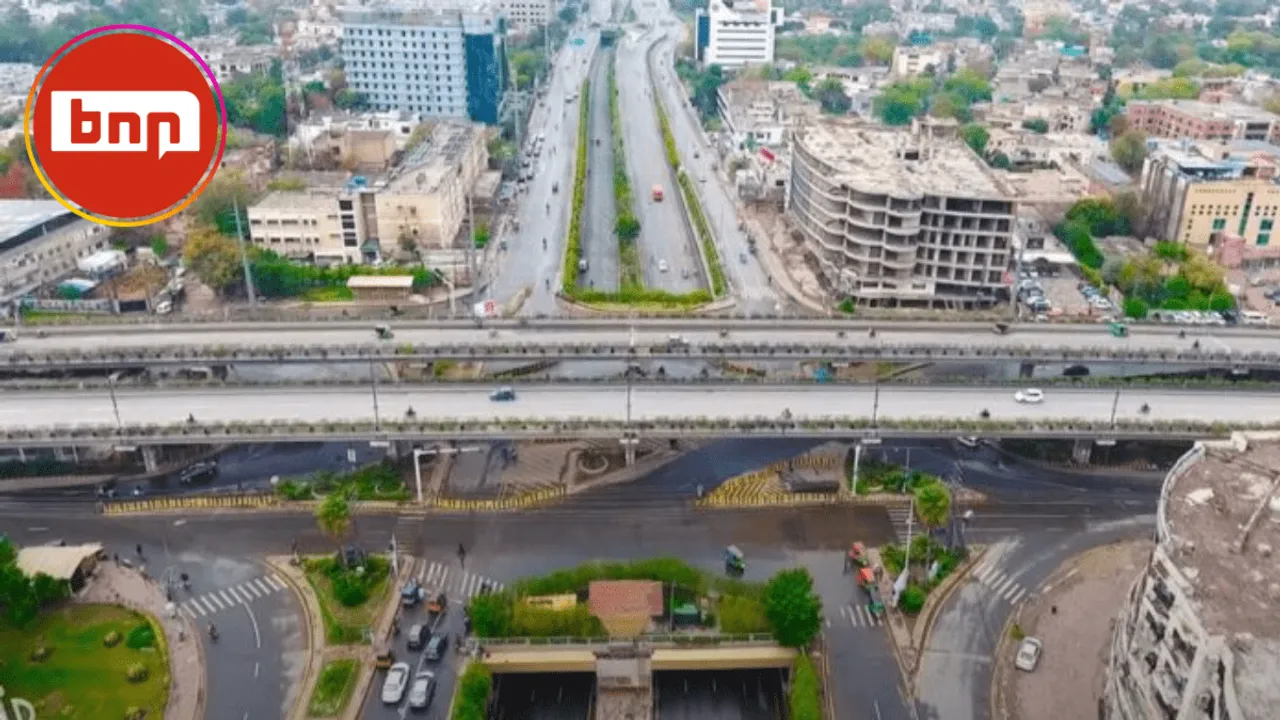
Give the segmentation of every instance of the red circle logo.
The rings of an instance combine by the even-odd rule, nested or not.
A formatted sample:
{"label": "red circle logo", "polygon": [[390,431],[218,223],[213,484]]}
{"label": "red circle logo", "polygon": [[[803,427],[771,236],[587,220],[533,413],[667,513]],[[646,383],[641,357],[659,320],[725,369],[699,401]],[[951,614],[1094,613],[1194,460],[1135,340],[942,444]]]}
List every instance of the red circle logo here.
{"label": "red circle logo", "polygon": [[157,221],[178,213],[203,190],[220,163],[224,141],[222,113],[215,83],[203,61],[180,40],[161,31],[139,26],[111,26],[97,29],[67,43],[46,63],[31,90],[28,147],[35,167],[53,196],[89,219],[111,225],[139,225]]}

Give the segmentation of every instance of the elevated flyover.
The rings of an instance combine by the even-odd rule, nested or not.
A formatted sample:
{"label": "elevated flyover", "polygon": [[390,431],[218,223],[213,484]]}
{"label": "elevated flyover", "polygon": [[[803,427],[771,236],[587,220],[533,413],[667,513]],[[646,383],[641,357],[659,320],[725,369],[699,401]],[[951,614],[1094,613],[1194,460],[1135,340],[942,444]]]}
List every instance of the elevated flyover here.
{"label": "elevated flyover", "polygon": [[976,362],[989,361],[1158,364],[1241,369],[1280,368],[1280,333],[1258,328],[1177,328],[1133,325],[1127,338],[1114,338],[1100,325],[1022,325],[998,335],[988,323],[891,323],[872,326],[842,320],[606,320],[488,321],[407,321],[390,324],[394,337],[379,340],[371,322],[254,323],[174,323],[68,326],[17,330],[15,341],[0,344],[0,370],[18,371],[169,366],[198,366],[268,363],[367,362],[381,360],[452,360],[731,359],[811,359],[928,362]]}
{"label": "elevated flyover", "polygon": [[[795,649],[780,647],[771,642],[733,643],[722,645],[679,643],[655,643],[644,647],[652,652],[648,657],[649,671],[697,671],[789,668],[796,657]],[[599,654],[608,651],[608,645],[587,643],[575,645],[486,644],[486,665],[496,673],[596,672]]]}
{"label": "elevated flyover", "polygon": [[520,387],[514,402],[491,402],[488,386],[447,384],[368,386],[179,388],[12,391],[0,393],[0,445],[25,447],[104,443],[131,445],[240,442],[294,442],[326,439],[404,441],[493,437],[716,437],[744,435],[833,437],[987,435],[1073,437],[1202,437],[1234,430],[1280,427],[1280,393],[1181,389],[1046,389],[1043,404],[1018,404],[1009,390],[983,387],[846,386],[807,385],[769,386],[707,383],[695,386],[555,385]]}

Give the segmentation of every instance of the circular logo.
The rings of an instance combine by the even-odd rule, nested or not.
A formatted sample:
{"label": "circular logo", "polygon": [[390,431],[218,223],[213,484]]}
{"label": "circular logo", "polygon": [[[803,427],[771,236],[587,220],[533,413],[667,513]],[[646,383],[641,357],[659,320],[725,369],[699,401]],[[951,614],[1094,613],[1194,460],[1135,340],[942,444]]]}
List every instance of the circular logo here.
{"label": "circular logo", "polygon": [[61,47],[40,70],[29,94],[24,121],[27,150],[39,179],[52,196],[79,216],[105,225],[123,227],[144,225],[171,217],[191,203],[210,182],[220,163],[226,140],[226,114],[221,92],[207,64],[183,41],[158,29],[134,25],[111,25],[86,32]]}

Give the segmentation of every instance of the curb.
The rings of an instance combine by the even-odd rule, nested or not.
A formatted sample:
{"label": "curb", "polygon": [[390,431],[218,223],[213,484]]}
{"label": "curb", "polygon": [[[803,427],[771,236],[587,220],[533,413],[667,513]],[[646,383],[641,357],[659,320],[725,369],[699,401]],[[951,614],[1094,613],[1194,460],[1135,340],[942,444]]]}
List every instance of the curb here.
{"label": "curb", "polygon": [[1020,604],[1009,616],[1001,629],[1000,639],[995,648],[989,689],[989,720],[998,720],[997,712],[1002,703],[999,681],[1008,664],[1006,660],[1009,643],[1011,642],[1011,629],[1018,619],[1025,604]]}
{"label": "curb", "polygon": [[[946,579],[952,581],[950,585],[941,589],[937,595],[931,595],[929,599],[937,599],[931,608],[927,602],[921,617],[917,622],[917,629],[923,624],[923,629],[919,631],[919,648],[917,653],[915,666],[912,670],[912,687],[915,682],[925,647],[941,609],[960,586],[966,581],[973,570],[985,556],[990,546],[983,545],[976,553],[971,554],[965,564],[955,573]],[[913,632],[913,645],[915,642],[915,632]]]}
{"label": "curb", "polygon": [[290,575],[282,569],[273,558],[269,556],[263,561],[284,580],[303,609],[304,622],[307,629],[305,636],[307,640],[307,661],[298,686],[298,694],[285,718],[305,718],[309,700],[309,691],[314,685],[324,646],[316,646],[316,627],[323,627],[312,614],[312,609],[308,602],[308,598],[304,591]]}

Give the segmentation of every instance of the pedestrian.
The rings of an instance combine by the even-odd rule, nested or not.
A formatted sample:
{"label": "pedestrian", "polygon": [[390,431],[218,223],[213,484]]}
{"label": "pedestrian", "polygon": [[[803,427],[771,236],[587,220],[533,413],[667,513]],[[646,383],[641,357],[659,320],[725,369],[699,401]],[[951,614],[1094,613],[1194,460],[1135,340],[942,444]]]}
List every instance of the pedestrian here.
{"label": "pedestrian", "polygon": [[1051,614],[1057,615],[1057,610],[1058,610],[1056,605],[1052,605],[1054,606],[1051,606]]}
{"label": "pedestrian", "polygon": [[143,552],[141,544],[137,544],[135,550],[136,548],[136,553],[140,558],[143,554]]}

